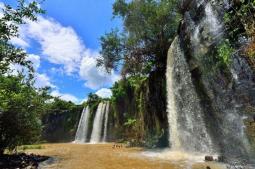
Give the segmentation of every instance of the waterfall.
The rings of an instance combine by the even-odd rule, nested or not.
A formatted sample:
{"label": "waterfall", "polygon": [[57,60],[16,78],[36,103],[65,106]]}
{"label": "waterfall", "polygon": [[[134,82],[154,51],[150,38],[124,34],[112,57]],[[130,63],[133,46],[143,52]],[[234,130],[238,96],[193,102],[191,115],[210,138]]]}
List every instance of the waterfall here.
{"label": "waterfall", "polygon": [[[180,141],[177,129],[177,112],[175,104],[174,94],[173,81],[173,60],[172,56],[167,58],[167,71],[166,75],[167,79],[167,110],[168,114],[169,132],[169,143],[171,143],[171,147],[176,150],[180,149]],[[169,51],[169,53],[173,53],[174,48],[173,48],[175,45],[174,46],[175,40]]]}
{"label": "waterfall", "polygon": [[[247,69],[249,65],[244,63],[241,58],[237,53],[232,56],[233,62],[229,67],[225,68],[226,73],[229,70],[233,77],[233,80],[229,80],[226,74],[222,73],[213,60],[215,52],[213,52],[223,40],[224,25],[218,17],[222,15],[221,10],[226,10],[220,6],[214,5],[212,1],[196,0],[197,9],[191,9],[185,13],[183,21],[184,25],[180,37],[176,37],[169,50],[167,61],[167,70],[166,74],[167,82],[167,106],[169,129],[169,142],[172,149],[177,150],[207,153],[218,153],[231,160],[240,158],[247,159],[252,158],[251,149],[246,134],[242,115],[246,113],[245,106],[247,98],[250,98],[252,85],[250,76],[254,75]],[[198,80],[201,91],[198,96],[192,80]],[[194,17],[195,11],[200,10],[199,17]],[[192,79],[190,69],[194,70],[194,79]],[[199,97],[206,98],[200,103]],[[180,43],[185,41],[185,45]],[[185,56],[187,51],[189,55]]]}
{"label": "waterfall", "polygon": [[88,133],[88,129],[89,115],[90,111],[88,105],[87,107],[83,109],[81,117],[79,123],[75,138],[75,141],[74,142],[78,143],[82,143],[86,142],[87,137]]}
{"label": "waterfall", "polygon": [[169,127],[169,142],[173,150],[180,150],[196,152],[212,152],[212,142],[210,137],[207,131],[202,110],[200,106],[200,102],[194,88],[192,81],[190,72],[187,64],[185,58],[184,54],[180,46],[179,38],[177,37],[173,42],[169,50],[167,62],[167,70],[166,74],[167,80],[167,107]]}
{"label": "waterfall", "polygon": [[211,2],[208,2],[205,7],[205,17],[204,24],[206,24],[207,25],[210,32],[212,34],[216,36],[219,35],[220,31],[222,28],[222,26],[214,12],[210,3]]}
{"label": "waterfall", "polygon": [[96,113],[94,120],[92,132],[90,142],[93,143],[99,143],[101,140],[101,136],[103,124],[103,119],[105,107],[106,105],[102,102],[100,103],[99,103]]}
{"label": "waterfall", "polygon": [[[191,35],[191,44],[193,49],[193,53],[195,57],[199,57],[205,54],[206,54],[208,47],[214,43],[218,42],[222,37],[223,33],[223,29],[222,28],[223,26],[217,17],[210,2],[205,3],[204,1],[197,1],[197,6],[198,8],[203,5],[205,14],[203,18],[197,23],[196,23],[191,19],[189,18],[191,22],[190,24],[191,30],[190,29]],[[190,15],[188,12],[187,16]]]}
{"label": "waterfall", "polygon": [[105,118],[104,125],[104,129],[103,142],[106,142],[107,140],[107,130],[108,124],[107,126],[108,122],[109,109],[110,103],[109,105],[109,101],[107,101],[106,105],[105,114],[104,120]]}
{"label": "waterfall", "polygon": [[[215,113],[214,116],[219,122],[214,122],[217,127],[217,135],[215,139],[216,140],[220,139],[221,140],[218,146],[221,148],[221,154],[223,154],[229,158],[238,158],[243,157],[250,156],[250,149],[248,141],[245,132],[245,127],[242,116],[240,112],[242,112],[240,108],[242,104],[238,103],[238,98],[236,99],[234,95],[235,91],[228,89],[225,91],[219,86],[217,86],[214,81],[212,86],[207,86],[207,90],[211,90],[218,93],[215,95],[217,95],[212,102],[212,106],[217,108],[220,113]],[[215,46],[221,42],[223,33],[224,33],[223,25],[218,18],[217,12],[214,8],[211,2],[206,2],[203,4],[199,3],[204,6],[204,17],[198,22],[193,30],[191,38],[191,43],[194,50],[194,55],[199,61],[201,57],[209,57],[206,55],[209,49],[210,50],[212,45]],[[241,82],[238,76],[238,72],[244,72],[238,68],[242,66],[247,68],[250,66],[243,64],[241,60],[237,61],[237,60],[234,56],[232,57],[233,61],[232,66],[229,68],[233,78],[233,82],[236,84],[235,88],[237,89],[247,82]],[[249,75],[248,70],[245,74]],[[232,102],[228,102],[229,99]],[[209,81],[207,80],[204,79],[204,81]]]}

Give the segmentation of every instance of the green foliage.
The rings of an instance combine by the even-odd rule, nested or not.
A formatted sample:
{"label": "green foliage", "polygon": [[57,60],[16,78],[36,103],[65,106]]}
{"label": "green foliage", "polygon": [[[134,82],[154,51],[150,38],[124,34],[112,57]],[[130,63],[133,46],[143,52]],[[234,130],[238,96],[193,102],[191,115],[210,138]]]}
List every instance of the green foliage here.
{"label": "green foliage", "polygon": [[31,83],[31,79],[26,79],[21,75],[17,76],[0,76],[0,111],[0,148],[1,153],[5,148],[12,150],[18,145],[29,144],[39,140],[41,131],[41,124],[40,117],[45,109],[45,103],[48,97],[45,93],[47,93],[47,89],[41,89],[38,91],[33,87]]}
{"label": "green foliage", "polygon": [[136,90],[138,90],[146,79],[148,78],[144,76],[131,76],[127,79],[131,87],[132,87]]}
{"label": "green foliage", "polygon": [[246,44],[244,49],[243,52],[246,56],[251,57],[247,59],[249,59],[255,66],[255,59],[254,61],[255,51],[255,1],[253,0],[242,0],[234,1],[236,0],[232,0],[230,1],[232,5],[230,9],[230,10],[225,13],[224,20],[228,34],[231,43],[235,45],[238,43],[238,38],[242,36],[243,37],[247,37],[245,38],[250,39],[250,43]]}
{"label": "green foliage", "polygon": [[19,146],[18,149],[19,150],[24,150],[22,151],[26,150],[37,149],[41,149],[45,148],[41,145],[21,145],[23,146]]}
{"label": "green foliage", "polygon": [[18,37],[18,29],[21,24],[25,24],[26,19],[34,21],[36,20],[36,14],[45,12],[38,6],[38,4],[34,1],[28,4],[26,4],[24,0],[19,0],[17,8],[15,9],[8,5],[7,5],[2,9],[3,13],[3,17],[0,18],[0,73],[2,74],[9,70],[9,66],[12,62],[13,63],[19,64],[28,67],[32,72],[31,62],[27,61],[26,59],[27,55],[25,51],[23,49],[19,48],[16,47],[9,42],[12,37]]}
{"label": "green foliage", "polygon": [[124,139],[132,142],[132,144],[137,145],[142,145],[143,140],[144,130],[143,112],[143,108],[145,108],[141,105],[144,104],[143,97],[143,95],[141,95],[141,89],[147,77],[139,76],[131,76],[129,77],[121,80],[115,83],[113,87],[112,88],[112,105],[114,113],[114,119],[116,119],[118,128],[117,131],[118,138],[124,138]]}
{"label": "green foliage", "polygon": [[147,78],[148,77],[142,76],[136,75],[138,76],[131,76],[125,79],[119,80],[121,81],[115,82],[115,83],[111,89],[112,91],[112,96],[111,98],[113,102],[115,102],[119,99],[124,97],[127,96],[129,91],[132,90],[136,91],[140,88],[143,83]]}
{"label": "green foliage", "polygon": [[[2,10],[3,15],[0,19],[0,91],[0,154],[3,153],[5,148],[12,150],[19,145],[32,143],[39,140],[41,131],[41,123],[40,118],[45,110],[45,102],[50,98],[48,95],[48,88],[40,89],[36,89],[33,87],[34,81],[32,76],[33,70],[31,62],[26,60],[27,53],[22,49],[16,47],[10,43],[10,39],[14,37],[18,37],[18,29],[20,25],[25,24],[25,20],[29,20],[36,21],[36,14],[43,13],[36,2],[32,2],[27,5],[24,0],[19,0],[16,10],[7,4]],[[24,76],[20,74],[16,76],[12,76],[6,74],[10,68],[10,64],[17,64],[25,67],[29,69],[29,76]]]}
{"label": "green foliage", "polygon": [[249,0],[243,0],[237,1],[231,0],[230,2],[232,5],[229,11],[226,12],[224,16],[224,19],[226,26],[227,29],[231,38],[236,39],[238,34],[241,35],[243,35],[254,36],[255,30],[254,31],[255,17],[255,7],[254,2],[253,2]]}
{"label": "green foliage", "polygon": [[115,30],[101,37],[101,56],[98,60],[98,66],[104,66],[108,72],[112,69],[117,68],[119,64],[122,64],[122,75],[130,74],[134,75],[139,74],[147,74],[155,68],[163,68],[165,64],[165,59],[167,55],[167,51],[176,32],[180,20],[180,16],[177,11],[177,0],[143,0],[139,1],[133,0],[134,1],[116,0],[113,6],[114,16],[122,18],[124,25],[124,31],[121,33]]}
{"label": "green foliage", "polygon": [[128,126],[129,127],[135,125],[135,123],[138,121],[136,119],[128,118],[126,122],[125,121],[124,126]]}
{"label": "green foliage", "polygon": [[124,97],[126,94],[127,85],[128,85],[125,80],[120,80],[119,82],[115,82],[115,83],[111,89],[112,91],[112,96],[111,98],[113,102],[115,102],[120,98]]}
{"label": "green foliage", "polygon": [[234,51],[234,50],[231,46],[228,40],[225,41],[219,45],[218,50],[218,57],[221,63],[225,65],[229,65],[231,61],[231,57]]}
{"label": "green foliage", "polygon": [[99,53],[109,59],[102,60],[104,59],[97,59],[97,66],[100,66],[105,65],[106,70],[110,73],[113,68],[114,70],[117,66],[117,64],[122,58],[121,59],[122,53],[122,46],[120,37],[118,36],[118,32],[119,31],[115,30],[109,33],[108,33],[100,38],[101,44],[103,50]]}
{"label": "green foliage", "polygon": [[98,96],[98,95],[91,93],[88,95],[88,100],[86,102],[85,106],[89,106],[91,111],[91,112],[95,112],[99,103],[103,100],[103,99]]}

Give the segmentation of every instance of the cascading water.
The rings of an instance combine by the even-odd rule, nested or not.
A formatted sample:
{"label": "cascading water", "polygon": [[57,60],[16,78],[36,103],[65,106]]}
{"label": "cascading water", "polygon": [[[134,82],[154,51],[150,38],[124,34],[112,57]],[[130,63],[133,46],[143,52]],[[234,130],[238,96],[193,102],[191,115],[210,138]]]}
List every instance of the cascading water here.
{"label": "cascading water", "polygon": [[88,129],[89,115],[90,111],[88,105],[87,107],[83,109],[81,117],[79,123],[75,138],[75,143],[85,143],[87,141]]}
{"label": "cascading water", "polygon": [[[224,25],[217,17],[222,15],[224,8],[216,5],[219,2],[213,1],[195,0],[191,9],[184,14],[183,25],[180,29],[180,37],[177,37],[172,44],[168,54],[167,73],[167,92],[168,104],[167,108],[169,127],[169,141],[172,149],[191,151],[195,152],[218,153],[229,159],[244,158],[250,154],[249,149],[249,144],[246,137],[242,114],[245,114],[245,99],[252,98],[249,93],[251,93],[252,84],[248,84],[253,80],[247,80],[247,76],[242,78],[243,74],[248,75],[253,73],[247,73],[245,68],[250,67],[242,61],[233,58],[233,62],[230,67],[225,68],[226,73],[229,70],[233,77],[232,81],[228,79],[229,76],[223,73],[212,58],[216,58],[215,51],[223,39]],[[193,84],[192,77],[194,81],[201,91],[198,94]],[[203,98],[202,102],[197,98]],[[243,93],[246,97],[242,98]]]}
{"label": "cascading water", "polygon": [[[216,85],[214,86],[207,86],[207,88],[216,91],[218,97],[213,100],[212,103],[213,107],[217,107],[218,111],[222,113],[215,113],[214,115],[219,122],[216,124],[218,129],[217,137],[221,136],[221,141],[219,142],[219,146],[221,149],[221,153],[226,156],[232,158],[244,158],[250,154],[249,149],[250,149],[248,141],[244,131],[245,129],[242,114],[239,108],[238,97],[236,100],[235,95],[232,89],[221,88],[220,86],[213,89]],[[202,5],[205,11],[203,19],[196,25],[191,37],[191,43],[193,46],[194,54],[199,60],[201,56],[205,56],[211,46],[215,46],[221,42],[224,32],[223,28],[224,24],[220,22],[217,16],[217,12],[212,5],[211,2],[204,1]],[[241,62],[235,63],[236,59],[232,56],[233,62],[230,68],[230,72],[233,78],[233,82],[238,89],[242,84],[243,82],[240,81],[238,77],[238,72],[242,72],[240,70],[236,70],[237,68],[242,66],[248,68],[249,66]],[[246,72],[247,76],[250,73]],[[227,101],[231,99],[231,102]]]}
{"label": "cascading water", "polygon": [[[191,37],[192,44],[191,42],[191,44],[193,48],[193,52],[196,57],[203,55],[207,52],[207,48],[214,43],[220,39],[223,33],[222,29],[222,25],[219,21],[216,15],[213,10],[213,8],[210,2],[205,3],[204,1],[201,1],[197,2],[197,8],[204,5],[204,9],[205,15],[200,21],[197,25],[191,19],[191,22],[194,27],[191,31],[192,32]],[[189,15],[189,14],[190,13],[186,14]]]}
{"label": "cascading water", "polygon": [[105,113],[106,104],[102,102],[100,103],[99,103],[96,113],[94,120],[92,132],[91,136],[90,143],[99,143],[101,141],[101,137],[103,125],[104,111]]}
{"label": "cascading water", "polygon": [[107,101],[106,105],[105,114],[104,120],[105,118],[104,123],[104,129],[103,142],[106,142],[107,140],[107,133],[108,121],[109,109],[109,105],[110,107],[109,101]]}
{"label": "cascading water", "polygon": [[167,107],[169,127],[169,134],[170,136],[169,141],[173,150],[187,151],[194,152],[204,152],[208,153],[212,152],[212,142],[205,125],[203,113],[200,104],[199,100],[194,88],[188,66],[186,62],[184,54],[180,46],[179,38],[177,37],[173,42],[170,48],[168,56],[167,65],[167,71],[166,75],[167,79]]}
{"label": "cascading water", "polygon": [[[173,81],[173,66],[172,68],[173,62],[173,58],[168,57],[167,64],[167,71],[166,75],[167,79],[167,110],[168,114],[169,132],[169,143],[171,143],[171,145],[172,149],[177,150],[179,150],[181,147],[178,130],[177,129],[178,120],[176,107],[175,104],[174,92]],[[172,53],[173,53],[172,49],[173,51],[174,43],[171,47],[169,52]]]}
{"label": "cascading water", "polygon": [[[109,108],[110,104],[108,100],[106,103],[102,102],[99,104],[97,109],[96,114],[93,125],[93,128],[90,141],[92,143],[98,143],[102,141],[105,142],[107,141],[107,132],[108,122]],[[103,138],[102,135],[102,131],[103,133]]]}

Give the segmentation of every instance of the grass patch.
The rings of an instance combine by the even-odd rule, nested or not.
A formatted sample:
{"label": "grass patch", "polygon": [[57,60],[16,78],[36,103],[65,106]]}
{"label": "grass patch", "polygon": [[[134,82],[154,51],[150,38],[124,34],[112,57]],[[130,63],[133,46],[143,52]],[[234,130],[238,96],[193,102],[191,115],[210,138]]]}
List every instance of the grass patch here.
{"label": "grass patch", "polygon": [[45,148],[41,145],[21,145],[23,146],[19,146],[18,149],[19,150],[23,150],[36,149],[41,149]]}

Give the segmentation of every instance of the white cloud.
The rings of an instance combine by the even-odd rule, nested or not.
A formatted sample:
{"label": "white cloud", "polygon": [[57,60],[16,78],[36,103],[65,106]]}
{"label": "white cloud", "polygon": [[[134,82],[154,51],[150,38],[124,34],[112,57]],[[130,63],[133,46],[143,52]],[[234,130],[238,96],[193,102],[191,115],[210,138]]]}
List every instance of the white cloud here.
{"label": "white cloud", "polygon": [[99,90],[95,93],[100,97],[105,98],[110,98],[112,95],[112,91],[111,90],[106,88],[103,88]]}
{"label": "white cloud", "polygon": [[21,29],[22,34],[27,36],[25,38],[33,39],[37,41],[41,45],[42,53],[51,63],[63,65],[67,73],[72,73],[78,70],[83,53],[85,48],[82,42],[79,37],[74,30],[70,27],[65,27],[53,19],[51,18],[45,18],[41,16],[38,16],[38,21],[36,22],[28,21],[28,24],[24,25]]}
{"label": "white cloud", "polygon": [[57,90],[55,90],[51,92],[51,95],[55,97],[59,97],[61,99],[66,101],[70,101],[75,103],[79,103],[80,101],[78,98],[70,94],[62,93],[61,93]]}
{"label": "white cloud", "polygon": [[3,2],[0,2],[0,7],[2,10],[5,6]]}
{"label": "white cloud", "polygon": [[47,87],[56,88],[56,86],[52,84],[49,77],[45,74],[35,73],[35,84],[34,84],[36,88],[40,88]]}
{"label": "white cloud", "polygon": [[63,75],[61,76],[65,75],[65,71],[60,67],[59,68],[53,67],[49,69],[49,72],[52,74],[54,74]]}
{"label": "white cloud", "polygon": [[106,71],[101,68],[99,68],[95,65],[97,64],[96,60],[96,56],[100,55],[96,53],[93,53],[88,50],[82,60],[80,68],[80,73],[79,73],[81,78],[86,81],[85,84],[85,86],[95,90],[101,87],[108,86],[109,86],[116,81],[119,80],[120,77],[112,71],[110,74],[106,73]]}
{"label": "white cloud", "polygon": [[5,7],[5,6],[3,2],[0,2],[0,18],[3,17],[3,10]]}
{"label": "white cloud", "polygon": [[85,98],[81,100],[79,104],[81,104],[87,101],[88,99],[89,98]]}
{"label": "white cloud", "polygon": [[40,56],[33,54],[29,54],[27,58],[27,60],[31,61],[33,66],[34,70],[38,70],[38,69],[40,66]]}
{"label": "white cloud", "polygon": [[[53,83],[52,85],[50,78],[45,74],[41,74],[37,72],[37,71],[40,66],[40,56],[33,54],[29,54],[26,60],[28,60],[32,62],[32,65],[35,71],[34,76],[35,84],[33,85],[37,88],[47,87],[46,86],[53,88],[57,88],[56,87]],[[11,64],[10,67],[10,73],[8,74],[17,75],[18,75],[19,72],[23,72],[26,76],[28,73],[28,69],[25,67],[18,64]]]}
{"label": "white cloud", "polygon": [[51,18],[46,18],[38,15],[38,22],[32,22],[28,21],[28,24],[24,25],[21,29],[21,36],[24,42],[26,42],[31,39],[36,41],[40,44],[42,52],[42,56],[50,62],[52,63],[61,65],[60,69],[69,75],[74,75],[79,74],[80,78],[85,81],[84,85],[89,88],[96,90],[103,87],[107,87],[111,86],[114,82],[120,79],[119,75],[118,75],[113,71],[109,74],[103,70],[96,67],[96,59],[99,54],[98,52],[92,51],[86,47],[80,39],[76,32],[70,27],[66,27]]}
{"label": "white cloud", "polygon": [[14,45],[16,45],[20,47],[25,48],[29,47],[29,44],[22,38],[18,37],[14,37],[12,38],[11,38],[10,42]]}
{"label": "white cloud", "polygon": [[[10,74],[15,75],[17,75],[19,71],[20,72],[24,72],[26,74],[28,73],[28,69],[25,67],[21,65],[17,64],[10,64]],[[30,53],[26,59],[27,61],[31,61],[32,63],[32,65],[35,71],[37,71],[40,65],[40,57],[37,55],[31,54]]]}
{"label": "white cloud", "polygon": [[24,69],[24,67],[18,64],[10,64],[9,67],[10,69],[8,73],[6,74],[14,75],[15,76],[19,74],[20,71],[21,73]]}

